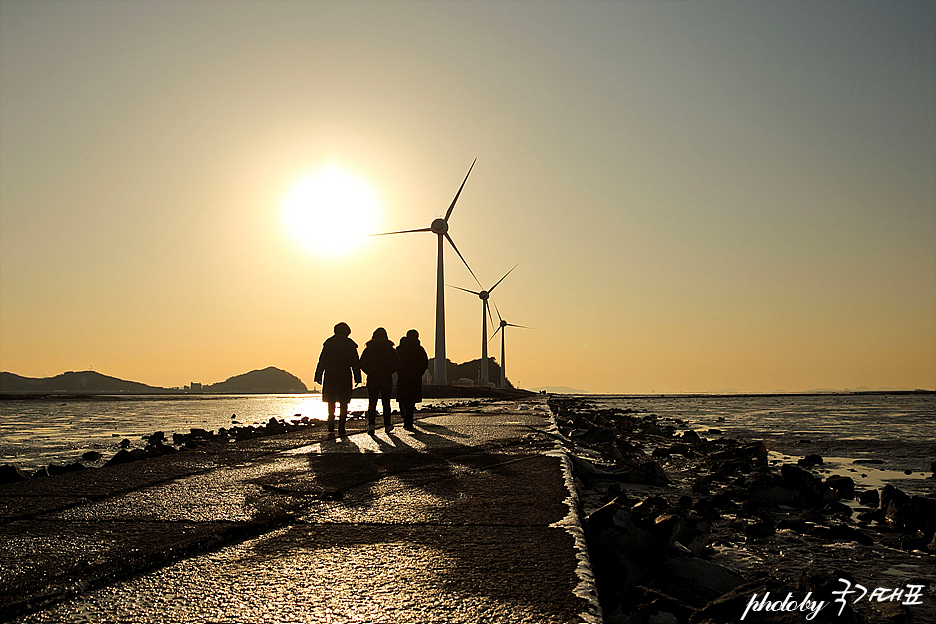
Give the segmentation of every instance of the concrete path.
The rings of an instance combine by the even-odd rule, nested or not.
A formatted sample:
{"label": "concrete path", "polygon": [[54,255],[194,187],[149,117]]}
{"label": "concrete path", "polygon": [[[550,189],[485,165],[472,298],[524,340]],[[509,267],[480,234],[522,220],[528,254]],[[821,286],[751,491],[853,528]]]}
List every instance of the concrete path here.
{"label": "concrete path", "polygon": [[420,419],[416,432],[353,433],[361,424],[352,422],[348,439],[324,442],[322,428],[185,452],[141,462],[0,486],[0,620],[17,622],[238,623],[280,622],[507,623],[563,623],[599,621],[566,476],[566,461],[545,432],[551,423],[545,401],[488,403]]}

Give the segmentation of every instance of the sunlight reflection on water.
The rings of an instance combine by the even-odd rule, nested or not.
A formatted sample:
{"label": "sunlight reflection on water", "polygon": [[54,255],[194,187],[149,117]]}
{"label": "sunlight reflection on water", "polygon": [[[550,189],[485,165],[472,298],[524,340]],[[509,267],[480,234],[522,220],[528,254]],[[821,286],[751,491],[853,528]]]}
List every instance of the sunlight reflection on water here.
{"label": "sunlight reflection on water", "polygon": [[[14,463],[22,467],[35,468],[52,462],[65,463],[79,459],[82,452],[95,449],[106,455],[115,451],[120,440],[127,438],[136,446],[141,446],[141,436],[162,430],[168,436],[175,432],[184,433],[193,427],[216,431],[222,427],[265,424],[272,418],[287,420],[304,417],[324,421],[327,417],[327,406],[318,394],[297,395],[151,396],[130,396],[99,398],[67,398],[47,400],[0,400],[0,463]],[[364,411],[367,406],[367,399],[352,399],[348,411]]]}

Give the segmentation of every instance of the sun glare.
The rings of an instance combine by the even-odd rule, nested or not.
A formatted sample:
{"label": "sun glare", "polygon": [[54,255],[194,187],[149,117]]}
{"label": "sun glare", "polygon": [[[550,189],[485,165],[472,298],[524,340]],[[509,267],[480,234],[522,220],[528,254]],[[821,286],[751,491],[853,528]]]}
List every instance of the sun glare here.
{"label": "sun glare", "polygon": [[305,248],[320,255],[332,257],[347,254],[359,248],[376,227],[380,210],[380,202],[373,190],[361,179],[335,165],[330,165],[304,177],[294,184],[285,197],[283,205],[283,215],[285,226],[294,239]]}

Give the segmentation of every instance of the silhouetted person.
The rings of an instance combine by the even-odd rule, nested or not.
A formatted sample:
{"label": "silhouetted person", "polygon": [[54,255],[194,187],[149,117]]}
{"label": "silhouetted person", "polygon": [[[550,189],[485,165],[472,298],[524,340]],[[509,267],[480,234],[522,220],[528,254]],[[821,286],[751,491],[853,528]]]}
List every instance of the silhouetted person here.
{"label": "silhouetted person", "polygon": [[351,398],[353,383],[361,383],[361,371],[356,343],[350,339],[351,328],[345,323],[341,322],[334,326],[334,335],[324,342],[315,373],[314,381],[322,385],[322,400],[328,403],[328,439],[334,440],[335,403],[340,405],[338,428],[338,436],[346,437],[345,428],[348,404]]}
{"label": "silhouetted person", "polygon": [[367,413],[369,433],[375,430],[376,405],[379,398],[382,402],[384,426],[386,432],[392,431],[390,402],[393,382],[392,376],[398,370],[400,361],[393,344],[389,339],[386,330],[379,326],[374,332],[371,340],[367,342],[360,359],[361,368],[367,375],[367,384],[369,403]]}
{"label": "silhouetted person", "polygon": [[414,422],[415,404],[422,401],[422,377],[428,367],[428,357],[425,349],[421,346],[418,332],[412,328],[400,341],[397,351],[400,361],[397,383],[397,398],[403,420],[404,428],[410,431],[414,429]]}

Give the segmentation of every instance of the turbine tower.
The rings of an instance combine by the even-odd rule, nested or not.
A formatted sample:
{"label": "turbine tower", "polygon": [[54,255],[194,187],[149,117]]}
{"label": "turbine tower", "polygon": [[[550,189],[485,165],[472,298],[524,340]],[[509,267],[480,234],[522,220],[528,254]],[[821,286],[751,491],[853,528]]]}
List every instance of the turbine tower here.
{"label": "turbine tower", "polygon": [[458,249],[448,232],[449,228],[448,222],[457,201],[476,161],[475,158],[444,217],[433,220],[430,227],[408,230],[383,233],[376,235],[385,235],[418,232],[432,232],[438,236],[437,257],[436,314],[435,339],[434,371],[433,375],[434,385],[441,386],[447,385],[445,346],[444,288],[443,254],[444,240],[447,240],[463,262],[480,287],[480,283],[468,264]]}
{"label": "turbine tower", "polygon": [[505,353],[505,328],[508,327],[529,328],[526,326],[518,325],[506,322],[500,315],[495,304],[495,311],[497,311],[499,319],[499,324],[498,328],[492,335],[492,340],[500,331],[501,335],[501,346],[500,375],[499,388],[506,388],[507,384],[506,382]]}
{"label": "turbine tower", "polygon": [[480,376],[479,384],[486,387],[489,383],[489,368],[487,344],[487,319],[490,315],[488,304],[491,292],[516,268],[516,265],[511,269],[487,291],[483,289],[478,292],[455,286],[457,289],[477,295],[482,301],[482,352]]}

